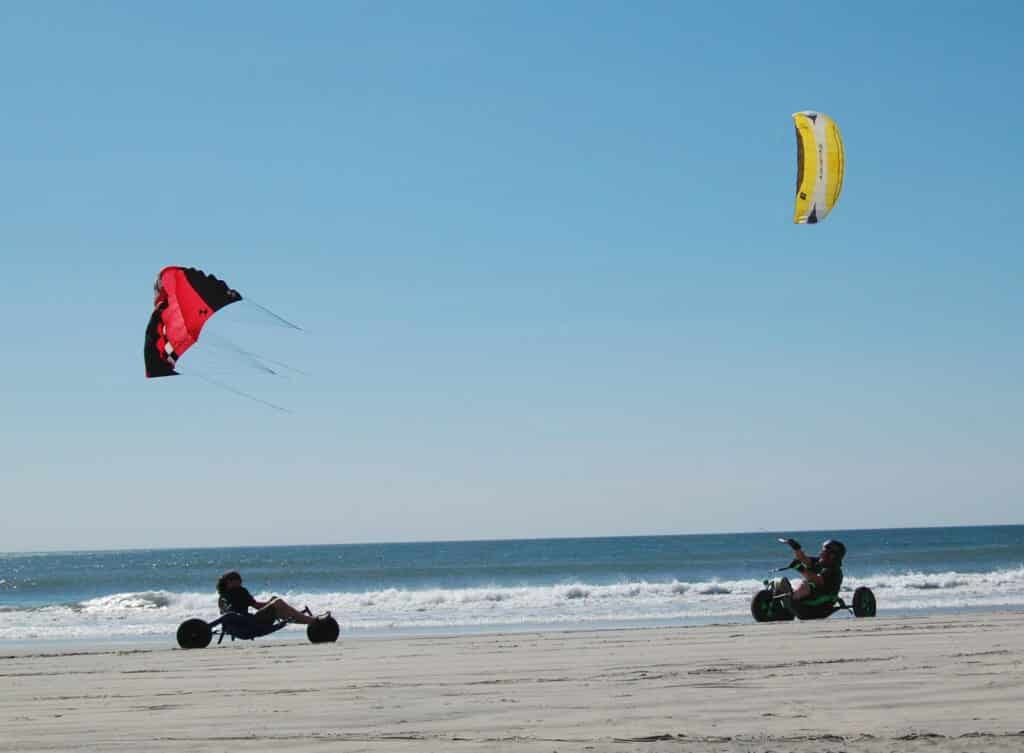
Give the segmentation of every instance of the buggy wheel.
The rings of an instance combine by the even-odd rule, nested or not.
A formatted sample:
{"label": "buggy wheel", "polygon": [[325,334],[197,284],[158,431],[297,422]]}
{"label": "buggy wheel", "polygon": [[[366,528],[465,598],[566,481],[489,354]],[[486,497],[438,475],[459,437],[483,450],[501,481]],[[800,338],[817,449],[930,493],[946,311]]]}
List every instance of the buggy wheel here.
{"label": "buggy wheel", "polygon": [[316,622],[307,625],[307,636],[311,643],[336,642],[339,636],[340,630],[339,625],[335,619],[329,615],[318,618]]}
{"label": "buggy wheel", "polygon": [[852,600],[852,606],[855,617],[874,617],[876,614],[876,601],[873,592],[868,588],[863,586],[857,588],[854,592]]}
{"label": "buggy wheel", "polygon": [[177,634],[177,641],[180,647],[184,649],[205,648],[210,644],[212,637],[212,630],[208,623],[201,619],[197,618],[193,618],[185,621],[178,627]]}
{"label": "buggy wheel", "polygon": [[773,597],[771,590],[766,588],[759,591],[755,594],[751,601],[750,607],[753,618],[758,622],[771,621],[775,619]]}

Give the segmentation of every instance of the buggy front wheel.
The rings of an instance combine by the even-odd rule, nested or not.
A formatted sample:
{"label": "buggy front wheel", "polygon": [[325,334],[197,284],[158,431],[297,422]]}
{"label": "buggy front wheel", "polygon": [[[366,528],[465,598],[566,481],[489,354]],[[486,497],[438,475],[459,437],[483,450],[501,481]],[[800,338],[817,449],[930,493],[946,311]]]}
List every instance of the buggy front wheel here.
{"label": "buggy front wheel", "polygon": [[317,618],[316,622],[307,625],[307,636],[311,643],[315,643],[336,642],[339,636],[340,628],[338,622],[329,614],[325,616]]}

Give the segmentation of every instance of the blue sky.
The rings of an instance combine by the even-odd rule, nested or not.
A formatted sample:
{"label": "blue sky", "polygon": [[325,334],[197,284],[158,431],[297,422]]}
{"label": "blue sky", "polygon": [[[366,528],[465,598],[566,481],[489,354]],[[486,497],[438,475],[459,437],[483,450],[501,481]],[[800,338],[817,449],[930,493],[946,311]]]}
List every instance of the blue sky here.
{"label": "blue sky", "polygon": [[[996,2],[977,9],[906,3],[876,9],[821,7],[803,17],[764,4],[353,2],[302,4],[57,4],[2,11],[0,63],[4,108],[0,300],[1,485],[4,511],[0,550],[419,540],[1022,522],[1021,261],[1021,8]],[[215,318],[232,341],[305,370],[285,380],[230,373],[224,380],[291,410],[283,415],[194,378],[144,380],[141,348],[155,273],[167,263],[199,266],[308,330],[302,334]],[[844,194],[828,221],[814,228],[791,225],[796,152],[790,113],[804,108],[828,112],[843,129],[848,162]],[[205,339],[180,364],[199,363]]]}

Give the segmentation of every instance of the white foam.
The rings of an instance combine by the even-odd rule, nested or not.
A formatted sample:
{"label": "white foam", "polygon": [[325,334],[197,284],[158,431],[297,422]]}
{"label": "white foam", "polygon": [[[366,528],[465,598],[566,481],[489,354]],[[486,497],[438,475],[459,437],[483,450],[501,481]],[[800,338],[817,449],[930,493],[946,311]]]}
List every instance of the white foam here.
{"label": "white foam", "polygon": [[[375,631],[430,629],[472,630],[525,625],[597,626],[603,624],[678,621],[700,619],[747,620],[751,595],[761,586],[758,580],[748,579],[733,581],[682,582],[676,580],[661,582],[634,581],[611,584],[572,582],[542,586],[491,586],[455,589],[385,589],[377,591],[281,594],[295,606],[308,605],[315,613],[330,609],[345,631]],[[0,640],[52,639],[57,640],[163,637],[172,642],[177,625],[189,616],[211,619],[217,615],[214,593],[149,591],[111,594],[75,604],[29,609],[7,608],[0,610]],[[860,578],[848,573],[842,593],[847,600],[855,587],[865,584],[874,590],[880,611],[1006,606],[1024,606],[1024,567],[983,573],[880,573]]]}

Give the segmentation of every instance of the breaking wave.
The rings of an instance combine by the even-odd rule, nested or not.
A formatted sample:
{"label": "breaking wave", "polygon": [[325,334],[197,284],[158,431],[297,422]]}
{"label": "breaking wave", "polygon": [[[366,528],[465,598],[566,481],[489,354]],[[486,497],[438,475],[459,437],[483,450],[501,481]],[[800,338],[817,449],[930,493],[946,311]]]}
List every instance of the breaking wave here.
{"label": "breaking wave", "polygon": [[[307,605],[316,612],[331,610],[345,631],[372,633],[442,629],[461,633],[493,628],[510,629],[541,626],[586,627],[707,620],[748,621],[750,596],[761,586],[755,579],[691,582],[672,580],[661,582],[635,581],[607,584],[570,582],[553,585],[498,586],[465,588],[386,589],[374,591],[280,594],[295,606]],[[171,643],[178,624],[186,618],[198,616],[210,619],[216,616],[216,594],[195,592],[143,591],[109,594],[70,604],[0,608],[0,640],[90,640],[164,637]],[[980,573],[882,573],[861,577],[848,574],[842,591],[848,596],[856,586],[867,585],[874,590],[881,614],[891,611],[1024,606],[1024,567]]]}

